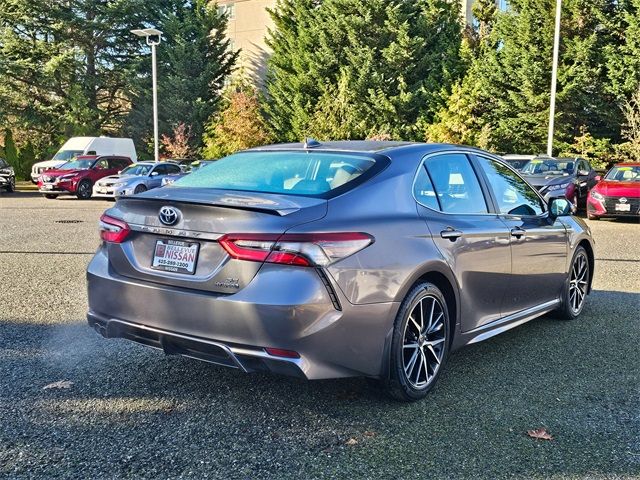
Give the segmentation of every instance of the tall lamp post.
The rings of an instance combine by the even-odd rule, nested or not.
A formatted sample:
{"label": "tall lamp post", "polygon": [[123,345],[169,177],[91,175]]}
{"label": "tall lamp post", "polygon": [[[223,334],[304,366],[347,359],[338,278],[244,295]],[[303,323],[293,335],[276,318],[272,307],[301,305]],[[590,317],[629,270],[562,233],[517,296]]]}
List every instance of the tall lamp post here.
{"label": "tall lamp post", "polygon": [[157,163],[159,160],[159,147],[158,124],[157,88],[156,48],[161,42],[161,38],[162,32],[156,29],[150,28],[145,29],[137,29],[131,31],[134,35],[145,38],[147,45],[151,46],[152,58],[152,77],[153,99],[153,114],[154,136],[154,158]]}
{"label": "tall lamp post", "polygon": [[556,97],[557,72],[558,64],[560,36],[561,10],[562,0],[557,0],[556,5],[555,30],[554,37],[553,57],[550,104],[549,123],[547,149],[547,155],[552,156],[554,132],[555,107]]}

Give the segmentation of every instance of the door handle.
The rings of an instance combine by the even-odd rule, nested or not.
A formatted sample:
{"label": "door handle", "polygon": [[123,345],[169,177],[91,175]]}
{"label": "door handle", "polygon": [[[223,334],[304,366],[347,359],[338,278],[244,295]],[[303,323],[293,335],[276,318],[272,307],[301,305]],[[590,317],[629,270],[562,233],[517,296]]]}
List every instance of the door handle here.
{"label": "door handle", "polygon": [[444,239],[448,239],[453,242],[463,235],[463,232],[452,228],[453,227],[447,227],[446,229],[440,232],[441,237]]}
{"label": "door handle", "polygon": [[510,232],[512,236],[513,236],[519,239],[520,238],[524,236],[525,236],[526,231],[523,229],[519,227],[514,227],[516,228],[512,228]]}

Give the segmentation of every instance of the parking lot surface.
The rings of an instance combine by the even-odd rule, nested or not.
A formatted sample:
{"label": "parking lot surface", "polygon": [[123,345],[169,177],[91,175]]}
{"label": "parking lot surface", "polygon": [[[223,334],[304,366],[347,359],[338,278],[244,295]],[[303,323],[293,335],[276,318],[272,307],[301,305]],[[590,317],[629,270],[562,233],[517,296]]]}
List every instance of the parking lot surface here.
{"label": "parking lot surface", "polygon": [[[388,400],[361,379],[312,382],[260,374],[249,375],[184,358],[165,356],[160,352],[120,340],[103,340],[86,325],[85,267],[98,244],[97,221],[108,201],[46,200],[35,193],[0,194],[0,477],[15,478],[75,477],[80,478],[468,478],[638,478],[640,469],[640,225],[627,220],[589,222],[596,241],[596,275],[594,290],[580,319],[569,323],[545,316],[483,343],[468,347],[454,354],[434,390],[424,401],[405,405]],[[530,439],[525,432],[544,426],[554,438],[548,441]],[[42,388],[58,380],[72,382],[68,388]]]}

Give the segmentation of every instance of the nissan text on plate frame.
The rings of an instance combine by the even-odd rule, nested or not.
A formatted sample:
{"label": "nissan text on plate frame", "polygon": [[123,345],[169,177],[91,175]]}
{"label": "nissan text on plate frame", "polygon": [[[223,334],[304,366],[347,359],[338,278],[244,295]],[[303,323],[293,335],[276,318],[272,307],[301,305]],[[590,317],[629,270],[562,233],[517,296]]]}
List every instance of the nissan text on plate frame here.
{"label": "nissan text on plate frame", "polygon": [[450,145],[395,142],[354,141],[272,145],[230,155],[163,188],[121,199],[100,218],[101,245],[88,267],[89,323],[106,338],[124,338],[163,350],[167,354],[182,355],[249,372],[266,371],[312,379],[364,376],[376,379],[393,397],[403,400],[421,399],[435,384],[451,352],[464,345],[481,341],[551,311],[554,318],[575,319],[583,310],[594,274],[594,245],[588,226],[572,214],[572,205],[562,196],[547,201],[500,158],[480,150]]}

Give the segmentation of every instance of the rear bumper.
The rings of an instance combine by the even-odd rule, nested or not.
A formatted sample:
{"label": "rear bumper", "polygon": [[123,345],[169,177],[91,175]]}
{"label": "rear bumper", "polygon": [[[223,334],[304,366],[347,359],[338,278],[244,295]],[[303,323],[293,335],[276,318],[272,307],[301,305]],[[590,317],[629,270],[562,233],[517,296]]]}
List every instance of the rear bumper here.
{"label": "rear bumper", "polygon": [[263,349],[229,345],[211,340],[203,339],[155,328],[114,319],[101,318],[89,312],[87,318],[89,325],[105,338],[123,338],[164,351],[168,355],[180,355],[231,368],[239,369],[245,373],[263,371],[297,377],[305,378],[306,360],[302,358],[283,358],[270,355]]}
{"label": "rear bumper", "polygon": [[[101,248],[89,265],[87,273],[89,305],[88,322],[106,338],[119,337],[163,349],[166,353],[183,355],[248,371],[264,370],[311,379],[318,379],[357,376],[378,376],[382,374],[385,346],[399,305],[395,303],[353,305],[335,288],[342,310],[337,310],[325,285],[315,269],[265,264],[251,282],[238,293],[227,295],[174,287],[120,276],[110,268],[105,251]],[[264,349],[269,347],[295,351],[301,356],[297,360],[268,355]]]}

